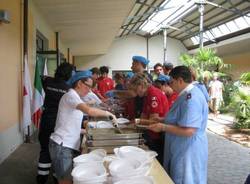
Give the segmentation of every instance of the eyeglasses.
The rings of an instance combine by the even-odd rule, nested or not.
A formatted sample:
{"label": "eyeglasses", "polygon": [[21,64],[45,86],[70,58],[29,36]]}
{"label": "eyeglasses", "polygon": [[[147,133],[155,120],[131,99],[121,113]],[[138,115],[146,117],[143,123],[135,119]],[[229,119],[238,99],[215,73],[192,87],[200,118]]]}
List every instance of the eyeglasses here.
{"label": "eyeglasses", "polygon": [[87,85],[88,90],[90,91],[92,87],[92,85],[87,83],[86,81],[81,81],[86,87]]}

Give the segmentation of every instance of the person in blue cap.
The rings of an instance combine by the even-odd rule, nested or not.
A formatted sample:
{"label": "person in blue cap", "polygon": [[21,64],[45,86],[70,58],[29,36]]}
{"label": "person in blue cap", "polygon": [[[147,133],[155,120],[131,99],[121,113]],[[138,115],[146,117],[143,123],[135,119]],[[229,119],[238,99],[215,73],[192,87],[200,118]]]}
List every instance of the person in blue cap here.
{"label": "person in blue cap", "polygon": [[168,99],[168,104],[170,109],[172,105],[174,103],[178,96],[179,95],[175,92],[173,90],[170,86],[169,83],[170,85],[170,77],[167,75],[160,74],[158,78],[155,80],[154,85],[162,91],[164,92]]}
{"label": "person in blue cap", "polygon": [[60,184],[72,184],[71,172],[73,166],[72,162],[73,158],[79,154],[81,126],[83,117],[83,113],[96,117],[109,117],[112,119],[116,119],[115,115],[107,111],[104,111],[96,108],[90,107],[80,99],[88,94],[92,86],[93,82],[91,78],[92,74],[90,71],[81,71],[72,76],[68,82],[70,84],[71,88],[67,93],[63,95],[60,101],[58,111],[55,129],[54,130],[50,137],[49,149],[52,162],[52,166],[55,172],[57,178]]}
{"label": "person in blue cap", "polygon": [[[135,117],[138,118],[140,117],[143,109],[143,97],[140,97],[135,93],[131,90],[127,89],[129,90],[114,90],[108,91],[105,95],[109,97],[115,97],[127,99],[131,100],[133,98],[134,101],[135,99]],[[153,82],[152,77],[146,70],[145,72],[146,67],[149,63],[149,60],[142,56],[133,56],[132,59],[132,65],[131,67],[132,71],[135,75],[138,74],[142,74],[146,76],[150,81],[151,84]]]}
{"label": "person in blue cap", "polygon": [[169,85],[170,81],[170,77],[166,75],[160,74],[156,80],[154,82],[154,86],[160,89],[166,96],[170,96],[173,92],[172,88]]}
{"label": "person in blue cap", "polygon": [[[149,60],[142,56],[133,56],[132,59],[132,64],[131,68],[134,73],[137,74],[142,74],[146,75],[148,79],[152,82],[153,80],[152,76],[146,71],[145,72],[146,67],[149,63]],[[143,109],[143,97],[140,97],[137,95],[134,100],[135,100],[135,117],[138,118],[140,117]]]}
{"label": "person in blue cap", "polygon": [[132,59],[133,62],[132,63],[131,70],[132,68],[133,73],[137,74],[142,73],[146,74],[148,78],[152,81],[152,76],[146,71],[145,70],[150,61],[144,57],[142,56],[133,56]]}
{"label": "person in blue cap", "polygon": [[171,86],[179,95],[179,96],[173,105],[165,118],[164,123],[159,123],[149,126],[149,129],[156,132],[165,132],[164,164],[164,168],[173,180],[175,184],[207,184],[207,171],[208,149],[208,145],[206,131],[208,116],[208,106],[205,98],[200,89],[193,85],[192,84],[191,73],[188,67],[184,66],[177,66],[170,72],[171,82]]}

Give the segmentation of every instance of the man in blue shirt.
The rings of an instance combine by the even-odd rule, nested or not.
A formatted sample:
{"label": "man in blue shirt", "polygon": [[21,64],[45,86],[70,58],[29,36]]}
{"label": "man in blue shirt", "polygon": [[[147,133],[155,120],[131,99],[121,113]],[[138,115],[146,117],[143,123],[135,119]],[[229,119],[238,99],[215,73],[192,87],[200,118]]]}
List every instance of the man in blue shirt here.
{"label": "man in blue shirt", "polygon": [[175,184],[207,184],[207,168],[208,150],[206,130],[208,114],[208,106],[205,98],[202,92],[196,86],[192,85],[191,74],[190,70],[185,66],[177,66],[170,72],[171,82],[171,86],[179,95],[177,99],[173,105],[165,118],[164,123],[159,123],[149,126],[149,129],[158,132],[165,132],[164,161],[164,167],[173,180]]}

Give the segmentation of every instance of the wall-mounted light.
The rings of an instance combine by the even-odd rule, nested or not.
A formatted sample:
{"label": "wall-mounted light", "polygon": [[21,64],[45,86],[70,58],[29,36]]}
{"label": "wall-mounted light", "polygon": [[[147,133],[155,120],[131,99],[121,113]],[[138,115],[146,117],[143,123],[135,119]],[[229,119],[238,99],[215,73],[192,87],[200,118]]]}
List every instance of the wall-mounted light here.
{"label": "wall-mounted light", "polygon": [[0,23],[8,23],[6,24],[10,23],[10,16],[9,11],[5,10],[0,10]]}

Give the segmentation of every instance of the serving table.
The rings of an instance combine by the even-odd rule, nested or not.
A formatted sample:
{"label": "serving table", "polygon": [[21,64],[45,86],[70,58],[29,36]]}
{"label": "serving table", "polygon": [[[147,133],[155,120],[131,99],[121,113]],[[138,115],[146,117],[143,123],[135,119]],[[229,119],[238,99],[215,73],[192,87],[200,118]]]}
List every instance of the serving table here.
{"label": "serving table", "polygon": [[154,159],[153,164],[152,162],[152,167],[150,171],[150,176],[153,176],[154,180],[154,183],[157,184],[174,184],[174,183],[168,175],[164,169],[160,164],[157,159]]}
{"label": "serving table", "polygon": [[[122,130],[124,134],[113,135],[115,134],[111,133],[114,130],[106,130],[104,129],[100,132],[103,133],[104,131],[105,135],[106,141],[114,144],[110,144],[110,145],[112,149],[107,149],[107,147],[101,147],[103,146],[98,143],[102,144],[107,143],[104,141],[100,141],[103,139],[103,135],[96,129],[88,130],[88,132],[84,137],[82,143],[82,153],[86,153],[95,149],[101,148],[104,149],[111,155],[113,154],[113,146],[117,146],[118,147],[123,146],[119,144],[115,145],[116,141],[127,140],[127,141],[130,139],[134,141],[137,139],[137,141],[135,145],[144,149],[148,149],[145,145],[141,145],[139,142],[141,135],[140,133],[137,133],[130,130],[125,128],[126,129],[122,129]],[[149,175],[153,177],[154,183],[155,184],[174,184],[174,183],[161,165],[156,158],[154,158],[151,169]],[[90,143],[94,145],[95,146],[91,147],[87,146],[88,139],[94,140],[96,140]],[[118,138],[118,140],[114,141],[114,138]],[[110,134],[106,134],[107,132],[105,131],[112,131],[107,133],[109,133]],[[128,132],[132,134],[127,134]],[[128,143],[130,142],[126,142],[126,144]]]}

